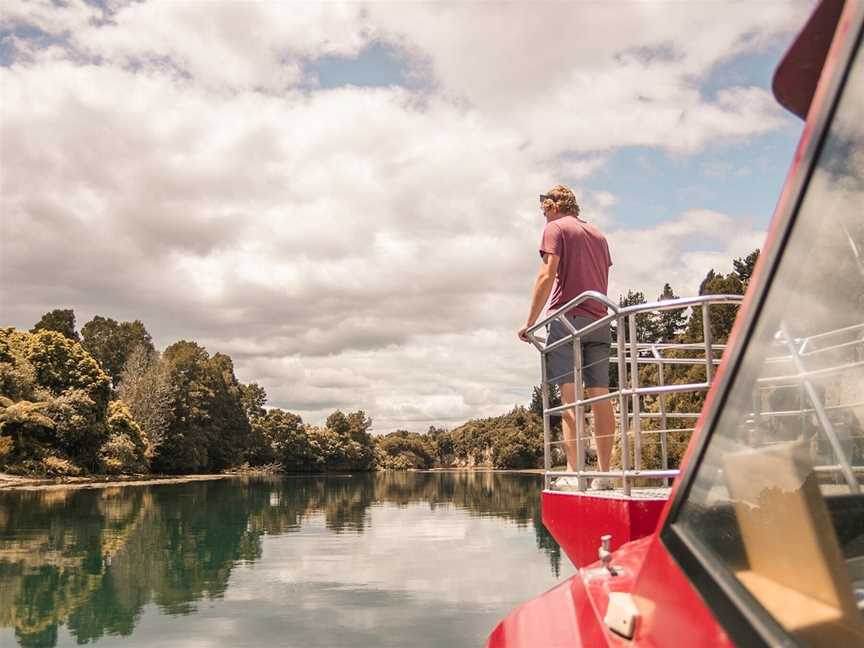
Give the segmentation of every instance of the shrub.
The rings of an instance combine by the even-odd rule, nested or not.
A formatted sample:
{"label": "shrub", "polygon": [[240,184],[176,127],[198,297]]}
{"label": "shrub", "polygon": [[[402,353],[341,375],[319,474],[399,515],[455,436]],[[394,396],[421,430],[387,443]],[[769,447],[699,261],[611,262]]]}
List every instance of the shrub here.
{"label": "shrub", "polygon": [[98,453],[108,434],[103,421],[104,410],[90,398],[87,391],[80,389],[70,389],[50,401],[44,410],[46,415],[53,421],[55,433],[52,445],[80,465],[95,471],[99,466]]}
{"label": "shrub", "polygon": [[40,467],[39,472],[48,476],[73,476],[78,475],[82,472],[80,468],[71,461],[67,459],[50,454],[41,459],[39,463]]}
{"label": "shrub", "polygon": [[106,421],[107,433],[107,439],[99,451],[99,457],[106,472],[114,474],[118,473],[143,472],[147,470],[146,452],[147,446],[144,434],[139,426],[133,419],[127,407],[120,401],[110,401],[108,409],[108,416]]}

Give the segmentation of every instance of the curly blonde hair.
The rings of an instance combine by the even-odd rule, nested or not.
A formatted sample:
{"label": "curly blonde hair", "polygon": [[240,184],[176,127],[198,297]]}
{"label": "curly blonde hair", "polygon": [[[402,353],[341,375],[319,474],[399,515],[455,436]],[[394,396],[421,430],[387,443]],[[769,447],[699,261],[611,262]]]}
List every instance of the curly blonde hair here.
{"label": "curly blonde hair", "polygon": [[563,185],[559,184],[546,191],[546,195],[552,197],[561,213],[570,214],[579,216],[581,209],[572,190]]}

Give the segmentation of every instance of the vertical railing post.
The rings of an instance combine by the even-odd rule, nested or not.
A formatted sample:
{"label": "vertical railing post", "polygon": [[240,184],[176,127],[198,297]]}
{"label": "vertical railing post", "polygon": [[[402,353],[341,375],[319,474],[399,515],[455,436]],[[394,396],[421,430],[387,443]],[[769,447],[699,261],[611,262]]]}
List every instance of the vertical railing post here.
{"label": "vertical railing post", "polygon": [[[661,452],[661,465],[663,470],[668,470],[668,444],[667,435],[668,423],[666,405],[666,395],[661,393],[659,396],[660,422],[661,428],[660,436]],[[660,387],[665,386],[665,365],[662,360],[662,356],[655,347],[652,347],[652,353],[658,360],[657,364],[658,368],[658,383]],[[664,477],[663,482],[664,486],[669,486],[669,480]]]}
{"label": "vertical railing post", "polygon": [[547,360],[544,342],[544,348],[541,352],[541,392],[543,411],[544,462],[544,489],[549,490],[551,479],[550,473],[551,469],[551,437],[549,407],[549,387],[546,368]]}
{"label": "vertical railing post", "polygon": [[629,448],[627,428],[628,424],[628,411],[625,390],[627,383],[627,366],[625,360],[625,317],[618,317],[616,330],[617,334],[617,351],[619,406],[620,437],[622,476],[622,485],[625,497],[630,495],[630,485],[627,474],[629,470]]}
{"label": "vertical railing post", "polygon": [[640,408],[640,398],[638,393],[639,383],[639,376],[638,359],[639,355],[636,324],[636,315],[632,313],[629,317],[630,353],[631,374],[630,378],[632,393],[632,405],[634,448],[634,470],[641,470],[642,459],[641,454],[641,431]]}
{"label": "vertical railing post", "polygon": [[574,410],[576,438],[576,447],[577,463],[575,467],[578,474],[577,482],[579,490],[585,490],[586,486],[582,477],[585,468],[584,461],[584,447],[583,443],[585,422],[585,406],[580,402],[584,399],[583,376],[583,360],[581,342],[581,338],[574,335],[573,340],[574,362],[574,376],[575,396],[577,404]]}
{"label": "vertical railing post", "polygon": [[832,448],[836,460],[839,464],[842,473],[851,493],[856,495],[860,493],[861,489],[845,451],[833,425],[828,417],[821,399],[811,381],[806,375],[806,371],[803,361],[786,329],[785,324],[781,324],[780,331],[782,339],[790,353],[806,393],[814,408],[816,417],[824,432]]}
{"label": "vertical railing post", "polygon": [[713,353],[713,337],[710,322],[710,315],[709,304],[706,302],[702,304],[703,326],[703,330],[706,359],[706,381],[709,385],[712,382],[714,374]]}

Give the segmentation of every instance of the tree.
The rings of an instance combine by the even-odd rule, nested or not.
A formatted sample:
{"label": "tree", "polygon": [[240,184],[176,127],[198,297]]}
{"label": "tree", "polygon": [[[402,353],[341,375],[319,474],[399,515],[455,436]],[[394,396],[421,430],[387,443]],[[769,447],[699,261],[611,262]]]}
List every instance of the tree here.
{"label": "tree", "polygon": [[0,464],[12,464],[25,460],[41,457],[43,450],[50,445],[54,433],[55,423],[44,413],[48,403],[24,401],[13,402],[8,398],[0,397],[0,443],[3,449],[3,455],[0,459]]}
{"label": "tree", "polygon": [[166,363],[162,361],[158,353],[142,345],[138,345],[129,355],[121,373],[118,391],[121,400],[127,407],[133,419],[140,427],[146,442],[146,457],[150,461],[162,441],[172,420],[174,403],[172,386],[170,381]]}
{"label": "tree", "polygon": [[180,341],[168,347],[163,354],[172,391],[173,404],[171,421],[153,460],[154,469],[168,473],[210,471],[218,471],[239,464],[249,442],[250,426],[242,401],[240,384],[234,374],[233,363],[227,355],[217,353],[211,358],[205,349],[194,342]]}
{"label": "tree", "polygon": [[[660,325],[656,315],[652,313],[641,313],[636,315],[636,337],[638,342],[657,342],[660,338]],[[619,305],[623,308],[647,303],[644,294],[640,291],[628,290],[627,295],[619,298]],[[625,340],[629,342],[630,338],[629,329],[629,321],[625,321],[625,330],[624,334]],[[612,330],[613,340],[617,335],[616,326],[612,325]]]}
{"label": "tree", "polygon": [[93,402],[100,414],[96,417],[101,419],[107,405],[110,388],[110,378],[101,369],[96,361],[76,342],[54,331],[41,330],[29,336],[24,350],[25,358],[33,366],[37,386],[47,389],[56,396],[67,390],[83,390]]}
{"label": "tree", "polygon": [[36,375],[35,370],[26,357],[26,348],[31,334],[10,327],[0,328],[0,395],[5,396],[13,401],[24,400],[32,401],[41,399],[37,393]]}
{"label": "tree", "polygon": [[84,389],[69,389],[50,401],[45,411],[55,424],[55,433],[51,446],[78,465],[94,472],[99,470],[101,463],[99,459],[99,450],[107,438],[107,430],[104,424],[107,402],[104,406],[95,402]]}
{"label": "tree", "polygon": [[119,323],[111,318],[107,318],[97,315],[83,326],[81,331],[82,345],[99,363],[103,370],[111,376],[112,383],[115,387],[119,384],[124,365],[130,354],[138,347],[142,347],[151,352],[155,350],[151,337],[140,320]]}
{"label": "tree", "polygon": [[273,408],[262,415],[254,417],[252,421],[253,437],[260,436],[267,450],[249,457],[251,465],[260,465],[274,461],[280,462],[285,470],[293,472],[305,472],[320,470],[320,463],[314,452],[301,417],[295,414],[277,408]]}
{"label": "tree", "polygon": [[264,406],[268,399],[265,389],[256,383],[252,383],[244,385],[240,385],[241,397],[245,413],[250,420],[256,416],[263,416],[265,412]]}
{"label": "tree", "polygon": [[98,453],[107,473],[119,473],[144,472],[147,468],[147,461],[146,456],[147,446],[146,439],[142,431],[123,402],[114,400],[110,402],[108,408],[108,415],[106,420],[107,438]]}
{"label": "tree", "polygon": [[210,359],[207,367],[208,385],[212,391],[213,397],[209,404],[210,428],[209,470],[221,470],[238,465],[242,462],[249,439],[251,428],[243,403],[241,385],[236,377],[232,360],[227,354],[217,353]]}
{"label": "tree", "polygon": [[[686,324],[686,309],[669,310],[661,311],[657,314],[658,340],[665,343],[673,342],[683,331]],[[662,292],[657,299],[660,301],[674,300],[678,298],[669,283],[665,283]]]}
{"label": "tree", "polygon": [[432,446],[429,436],[400,430],[375,438],[377,463],[379,467],[402,470],[410,468],[419,469],[431,468],[436,461],[435,450]]}
{"label": "tree", "polygon": [[[532,398],[528,409],[538,417],[542,421],[543,414],[542,391],[540,386],[534,386],[532,392]],[[560,390],[557,385],[549,384],[549,407],[553,408],[561,405]],[[550,426],[553,432],[559,432],[561,428],[561,415],[554,415],[550,417]]]}
{"label": "tree", "polygon": [[451,435],[448,430],[430,425],[426,433],[426,435],[429,440],[429,444],[436,456],[437,463],[441,465],[450,465],[453,453],[453,440]]}
{"label": "tree", "polygon": [[749,284],[751,278],[761,250],[758,248],[744,257],[737,258],[733,260],[734,273],[741,282],[745,289]]}
{"label": "tree", "polygon": [[39,321],[33,327],[30,332],[35,333],[39,331],[54,331],[73,341],[79,341],[79,336],[75,328],[75,317],[73,309],[55,309],[43,315]]}
{"label": "tree", "polygon": [[[725,275],[716,273],[712,268],[700,285],[700,295],[723,294],[743,295],[745,286],[735,272]],[[738,305],[728,305],[710,306],[710,312],[711,330],[714,343],[721,344],[726,342],[736,319],[738,310]],[[686,329],[685,338],[687,342],[696,342],[704,340],[702,307],[694,308]]]}

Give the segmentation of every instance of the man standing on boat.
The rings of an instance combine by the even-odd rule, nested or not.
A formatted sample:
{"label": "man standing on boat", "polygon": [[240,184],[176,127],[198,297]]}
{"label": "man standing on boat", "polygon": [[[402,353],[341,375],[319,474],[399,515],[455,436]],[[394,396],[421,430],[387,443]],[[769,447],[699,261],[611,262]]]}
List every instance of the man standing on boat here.
{"label": "man standing on boat", "polygon": [[[598,228],[580,218],[580,208],[573,192],[563,185],[557,185],[539,197],[546,221],[539,250],[542,260],[533,291],[529,314],[525,324],[518,332],[519,339],[528,342],[527,331],[538,319],[551,293],[548,312],[553,312],[583,292],[590,290],[606,295],[609,268],[612,264],[607,241]],[[591,398],[608,393],[609,379],[610,332],[608,324],[582,337],[583,380],[586,397]],[[559,347],[547,355],[547,381],[560,387],[562,403],[574,403],[576,398],[573,345],[568,343]],[[613,444],[614,422],[611,401],[604,400],[591,405],[594,416],[594,434],[600,471],[608,471]],[[567,313],[567,318],[577,330],[608,314],[606,306],[595,300],[586,300]],[[562,413],[567,470],[572,472],[577,468],[575,411],[571,409]],[[548,328],[548,343],[554,342],[568,334],[565,328],[557,319]],[[611,479],[600,478],[592,480],[591,489],[606,490],[613,487]]]}

